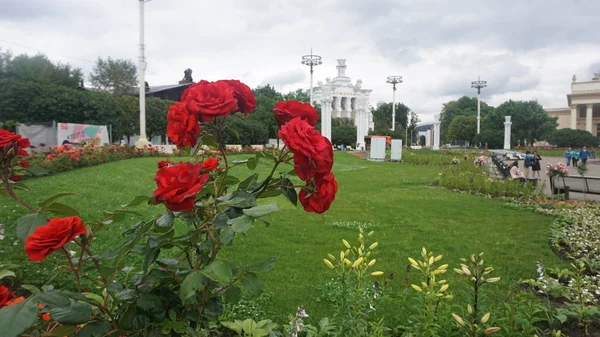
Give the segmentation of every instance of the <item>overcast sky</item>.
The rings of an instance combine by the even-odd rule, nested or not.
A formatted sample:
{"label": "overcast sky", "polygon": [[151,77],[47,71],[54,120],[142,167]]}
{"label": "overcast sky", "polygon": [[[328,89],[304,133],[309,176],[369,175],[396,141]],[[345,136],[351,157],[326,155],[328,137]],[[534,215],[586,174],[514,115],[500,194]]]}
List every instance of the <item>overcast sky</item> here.
{"label": "overcast sky", "polygon": [[[284,92],[310,86],[308,68],[300,64],[301,56],[312,51],[323,57],[323,64],[315,69],[315,82],[336,75],[336,58],[347,58],[347,74],[354,81],[363,79],[363,88],[373,88],[370,102],[391,101],[392,89],[385,82],[387,75],[402,75],[404,79],[397,92],[397,98],[418,113],[423,121],[431,121],[434,113],[439,113],[443,103],[467,95],[475,95],[469,84],[479,76],[489,84],[482,92],[483,99],[495,106],[508,99],[525,100],[536,99],[546,107],[564,107],[573,74],[581,81],[590,80],[594,71],[600,71],[600,0],[479,0],[475,1],[459,0],[226,0],[212,1],[190,0],[154,0],[146,3],[147,81],[152,85],[176,84],[181,79],[185,68],[192,68],[194,80],[239,79],[252,87],[269,84]],[[137,62],[139,31],[138,0],[0,0],[0,47],[16,54],[44,52],[53,60],[67,62],[82,69],[88,75],[97,57],[129,58]]]}

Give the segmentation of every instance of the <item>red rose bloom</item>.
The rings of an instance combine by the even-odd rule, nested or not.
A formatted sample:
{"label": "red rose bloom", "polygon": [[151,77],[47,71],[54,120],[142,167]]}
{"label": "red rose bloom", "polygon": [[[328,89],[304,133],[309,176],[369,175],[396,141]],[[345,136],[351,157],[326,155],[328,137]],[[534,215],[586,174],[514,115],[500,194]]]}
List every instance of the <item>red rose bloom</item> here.
{"label": "red rose bloom", "polygon": [[174,164],[174,163],[168,160],[162,160],[157,163],[158,168],[160,169],[160,168],[168,166]]}
{"label": "red rose bloom", "polygon": [[23,175],[15,174],[13,174],[10,176],[10,180],[14,181],[16,181],[14,182],[23,180]]}
{"label": "red rose bloom", "polygon": [[19,163],[19,164],[21,167],[26,169],[29,168],[29,164],[26,161],[22,160]]}
{"label": "red rose bloom", "polygon": [[279,132],[279,136],[294,154],[295,171],[296,171],[301,180],[308,181],[317,173],[326,173],[331,171],[333,164],[333,151],[331,143],[317,131],[306,121],[300,118],[294,118],[282,126]]}
{"label": "red rose bloom", "polygon": [[2,308],[7,305],[7,301],[8,302],[13,298],[15,297],[13,293],[9,291],[9,290],[6,286],[2,285],[1,287],[0,285],[0,308]]}
{"label": "red rose bloom", "polygon": [[63,218],[55,218],[49,221],[46,225],[38,227],[26,240],[25,245],[25,251],[32,261],[40,261],[44,259],[56,250],[60,249],[68,242],[73,240],[78,236],[86,233],[86,229],[79,217],[74,216]]}
{"label": "red rose bloom", "polygon": [[[338,185],[332,173],[328,171],[328,173],[316,175],[313,181],[309,182],[305,188],[301,189],[298,197],[305,210],[305,211],[320,214],[328,210],[336,195]],[[314,186],[312,185],[314,181]]]}
{"label": "red rose bloom", "polygon": [[195,203],[195,197],[209,178],[208,174],[201,175],[202,164],[192,164],[187,162],[171,166],[167,166],[159,169],[156,175],[157,188],[153,196],[156,203],[160,203],[164,202],[169,210],[186,212],[192,210]]}
{"label": "red rose bloom", "polygon": [[234,92],[234,97],[237,100],[238,110],[246,114],[254,110],[256,105],[256,99],[251,89],[247,85],[243,83],[238,80],[222,80],[218,82],[223,82],[229,85],[233,88]]}
{"label": "red rose bloom", "polygon": [[22,156],[28,156],[28,153],[24,150],[31,145],[28,138],[22,138],[22,136],[9,131],[4,129],[0,129],[0,152],[5,148],[7,152],[10,147],[15,147],[16,152]]}
{"label": "red rose bloom", "polygon": [[307,121],[311,126],[315,126],[318,120],[318,114],[316,110],[309,104],[293,100],[282,102],[276,103],[273,110],[275,113],[275,117],[279,124],[282,125],[286,123],[292,119],[298,117]]}
{"label": "red rose bloom", "polygon": [[189,113],[184,103],[176,102],[175,104],[170,106],[167,117],[168,121],[167,128],[167,133],[170,139],[179,147],[192,146],[192,147],[196,145],[198,135],[200,134],[200,128],[197,121],[196,116]]}
{"label": "red rose bloom", "polygon": [[209,82],[204,80],[188,87],[181,96],[181,101],[186,104],[188,111],[196,116],[201,121],[208,121],[213,119],[218,116],[226,116],[238,110],[237,101],[234,95],[234,89],[228,84],[222,81],[216,82]]}
{"label": "red rose bloom", "polygon": [[203,162],[203,169],[207,172],[209,172],[217,169],[218,165],[218,159],[213,157],[214,158],[209,158]]}

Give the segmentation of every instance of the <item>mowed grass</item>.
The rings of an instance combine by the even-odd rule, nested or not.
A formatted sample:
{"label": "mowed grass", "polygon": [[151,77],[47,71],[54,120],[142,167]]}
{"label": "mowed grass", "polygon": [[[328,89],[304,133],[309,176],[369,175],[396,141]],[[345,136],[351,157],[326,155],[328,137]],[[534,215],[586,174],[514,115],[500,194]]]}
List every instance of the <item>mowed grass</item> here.
{"label": "mowed grass", "polygon": [[[372,223],[375,233],[372,238],[379,242],[376,269],[395,274],[394,292],[401,294],[408,256],[418,258],[422,246],[444,256],[443,262],[457,267],[461,258],[484,250],[487,263],[497,268],[495,274],[504,278],[496,285],[502,290],[516,284],[519,279],[536,277],[535,262],[542,258],[548,267],[563,264],[548,246],[549,226],[553,219],[548,216],[514,210],[503,206],[503,201],[449,191],[431,186],[442,167],[371,162],[338,152],[335,156],[334,172],[339,185],[337,197],[330,210],[321,215],[306,212],[300,207],[295,207],[282,197],[276,198],[282,210],[270,217],[271,227],[258,222],[246,235],[236,237],[233,245],[222,250],[222,257],[238,264],[248,264],[276,256],[278,263],[272,272],[262,275],[265,290],[275,294],[268,310],[281,322],[301,304],[318,317],[328,314],[329,305],[317,301],[321,287],[335,276],[322,262],[327,253],[339,254],[342,238],[355,241],[358,231],[354,229],[339,228],[335,223],[354,222]],[[20,193],[24,199],[34,204],[57,192],[74,191],[79,196],[64,198],[64,202],[78,209],[85,220],[99,220],[102,211],[115,209],[137,195],[151,195],[155,187],[154,179],[158,157],[122,161],[26,181],[32,191]],[[7,225],[7,238],[0,242],[0,261],[20,264],[16,271],[23,283],[42,284],[52,275],[56,264],[54,256],[41,263],[29,263],[23,251],[23,246],[14,236],[15,220],[27,211],[8,199],[2,199],[0,222]],[[123,230],[137,221],[134,216],[126,222],[108,226],[96,238],[94,251],[117,247]],[[164,206],[137,206],[146,219],[164,212]],[[458,276],[451,272],[447,274],[452,289],[460,289]],[[245,167],[236,167],[232,173],[242,179],[250,173]],[[256,170],[264,175],[270,166],[264,160]],[[68,275],[62,275],[54,281],[67,285]],[[185,226],[179,222],[177,230],[185,230]],[[406,304],[398,304],[397,309]]]}

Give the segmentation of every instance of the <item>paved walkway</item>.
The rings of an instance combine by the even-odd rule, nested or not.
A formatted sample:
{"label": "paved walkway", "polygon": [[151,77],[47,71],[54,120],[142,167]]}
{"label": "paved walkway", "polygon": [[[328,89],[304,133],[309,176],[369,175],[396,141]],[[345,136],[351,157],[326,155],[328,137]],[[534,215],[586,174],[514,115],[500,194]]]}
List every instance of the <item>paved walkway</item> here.
{"label": "paved walkway", "polygon": [[[542,157],[541,164],[540,178],[545,182],[546,193],[550,196],[550,185],[548,176],[546,174],[546,166],[549,162],[554,165],[560,162],[565,162],[565,157]],[[585,176],[592,177],[600,177],[600,159],[588,159],[588,172]],[[580,193],[570,193],[570,199],[577,200],[584,200],[584,195]],[[594,200],[595,201],[600,202],[600,195],[594,195],[586,194],[586,200],[590,201]],[[568,175],[573,176],[580,176],[578,173],[576,168],[570,167]],[[511,153],[514,151],[500,150],[491,150],[490,152],[496,153],[503,155],[508,152]],[[526,173],[522,159],[519,162],[519,168],[525,175]],[[513,160],[506,160],[505,163],[510,164]],[[530,172],[529,178],[533,177]]]}

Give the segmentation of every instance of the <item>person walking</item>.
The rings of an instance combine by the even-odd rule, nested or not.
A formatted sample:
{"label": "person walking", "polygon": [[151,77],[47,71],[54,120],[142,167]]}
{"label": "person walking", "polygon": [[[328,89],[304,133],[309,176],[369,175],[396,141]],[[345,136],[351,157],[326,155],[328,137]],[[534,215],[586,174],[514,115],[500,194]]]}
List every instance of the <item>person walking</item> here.
{"label": "person walking", "polygon": [[588,162],[587,161],[590,156],[590,154],[586,147],[584,146],[582,150],[580,152],[580,156],[581,160],[584,165]]}
{"label": "person walking", "polygon": [[538,151],[534,151],[530,160],[532,173],[532,178],[536,180],[536,174],[538,181],[540,178],[541,164],[540,162],[542,159],[537,152]]}
{"label": "person walking", "polygon": [[570,146],[565,152],[566,166],[569,167],[571,163],[571,154],[572,150]]}
{"label": "person walking", "polygon": [[572,166],[575,167],[577,167],[578,162],[580,153],[579,150],[575,149],[572,151],[571,152]]}

